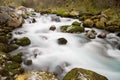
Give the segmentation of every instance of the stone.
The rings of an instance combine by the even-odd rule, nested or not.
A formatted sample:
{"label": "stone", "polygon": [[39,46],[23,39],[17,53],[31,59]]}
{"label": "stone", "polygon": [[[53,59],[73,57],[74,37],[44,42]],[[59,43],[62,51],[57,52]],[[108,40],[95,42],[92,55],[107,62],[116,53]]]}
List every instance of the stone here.
{"label": "stone", "polygon": [[120,37],[120,33],[117,33],[116,36]]}
{"label": "stone", "polygon": [[13,42],[16,42],[14,43],[20,46],[27,46],[31,44],[31,42],[29,38],[27,37],[22,37],[24,38],[17,39]]}
{"label": "stone", "polygon": [[63,79],[64,80],[109,80],[104,76],[90,70],[88,70],[80,68],[75,68],[73,69],[67,73]]}
{"label": "stone", "polygon": [[96,32],[93,30],[89,30],[86,32],[86,36],[91,39],[95,39],[96,37]]}
{"label": "stone", "polygon": [[6,23],[10,18],[10,17],[5,11],[4,13],[0,13],[0,25],[2,25]]}
{"label": "stone", "polygon": [[84,32],[84,27],[78,26],[72,26],[67,28],[66,32],[71,33],[80,33]]}
{"label": "stone", "polygon": [[34,18],[32,18],[32,23],[35,23],[36,21],[36,19]]}
{"label": "stone", "polygon": [[64,38],[60,38],[57,40],[58,44],[63,45],[67,44],[67,40]]}
{"label": "stone", "polygon": [[106,34],[107,35],[105,32],[100,33],[97,37],[100,38],[102,38],[102,39],[106,38]]}
{"label": "stone", "polygon": [[54,25],[50,25],[52,26],[48,29],[53,31],[56,30],[56,26]]}
{"label": "stone", "polygon": [[60,31],[62,32],[66,32],[68,27],[70,27],[70,25],[64,25],[60,27]]}
{"label": "stone", "polygon": [[23,22],[23,18],[21,17],[17,18],[17,17],[13,18],[12,18],[8,20],[7,25],[8,26],[16,28],[21,26]]}
{"label": "stone", "polygon": [[91,19],[87,19],[83,21],[83,26],[86,27],[92,28],[94,24],[94,23]]}

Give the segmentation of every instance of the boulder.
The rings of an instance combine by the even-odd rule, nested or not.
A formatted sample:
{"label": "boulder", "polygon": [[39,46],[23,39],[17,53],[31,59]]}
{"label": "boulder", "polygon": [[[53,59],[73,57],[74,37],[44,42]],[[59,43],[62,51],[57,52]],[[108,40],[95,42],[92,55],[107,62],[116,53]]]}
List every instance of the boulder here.
{"label": "boulder", "polygon": [[117,33],[116,36],[120,37],[120,33]]}
{"label": "boulder", "polygon": [[110,32],[114,32],[120,30],[119,26],[118,26],[112,25],[114,26],[109,26],[105,27],[105,31],[106,30]]}
{"label": "boulder", "polygon": [[71,33],[80,33],[84,32],[84,27],[78,26],[72,26],[67,28],[66,32]]}
{"label": "boulder", "polygon": [[96,37],[96,32],[93,30],[90,30],[86,31],[86,36],[91,39],[95,39]]}
{"label": "boulder", "polygon": [[71,26],[69,25],[64,25],[60,27],[60,31],[63,32],[67,32],[67,28]]}
{"label": "boulder", "polygon": [[60,38],[57,40],[58,44],[63,45],[67,44],[67,40],[64,38]]}
{"label": "boulder", "polygon": [[14,43],[20,46],[28,46],[31,42],[28,37],[22,37],[24,38],[16,39],[15,38]]}
{"label": "boulder", "polygon": [[8,26],[16,28],[21,26],[23,22],[24,22],[22,17],[16,18],[18,17],[13,17],[15,18],[10,18],[7,23],[7,27]]}
{"label": "boulder", "polygon": [[10,18],[10,17],[5,11],[4,13],[0,13],[0,25],[2,25],[6,23]]}
{"label": "boulder", "polygon": [[105,27],[105,22],[101,21],[97,21],[95,24],[95,27],[99,29],[104,29]]}
{"label": "boulder", "polygon": [[56,26],[54,25],[50,25],[52,26],[48,29],[54,31],[56,28]]}
{"label": "boulder", "polygon": [[67,73],[63,79],[64,80],[108,80],[106,77],[95,72],[88,70],[80,68],[75,68],[73,69]]}
{"label": "boulder", "polygon": [[97,37],[100,38],[102,38],[102,39],[106,38],[106,34],[107,35],[105,32],[100,33]]}
{"label": "boulder", "polygon": [[92,28],[94,24],[94,23],[91,19],[87,19],[83,21],[83,26],[86,27]]}

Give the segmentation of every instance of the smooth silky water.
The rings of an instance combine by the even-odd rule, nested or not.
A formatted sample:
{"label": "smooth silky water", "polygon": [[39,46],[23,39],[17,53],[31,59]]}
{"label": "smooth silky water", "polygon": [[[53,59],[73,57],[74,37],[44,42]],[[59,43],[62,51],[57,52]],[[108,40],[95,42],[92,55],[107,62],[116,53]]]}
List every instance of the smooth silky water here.
{"label": "smooth silky water", "polygon": [[[22,28],[17,29],[13,31],[14,38],[20,38],[25,36],[30,38],[31,42],[31,45],[25,47],[21,47],[15,51],[11,52],[12,54],[14,53],[23,52],[24,56],[23,55],[23,59],[31,59],[33,62],[34,63],[30,66],[26,66],[23,64],[22,64],[25,69],[28,70],[42,70],[56,73],[61,80],[65,74],[69,71],[74,68],[82,68],[91,70],[96,72],[105,76],[110,80],[120,80],[120,50],[117,49],[116,46],[120,45],[120,38],[119,38],[113,34],[108,34],[106,39],[101,39],[97,38],[92,40],[88,39],[85,35],[85,33],[75,34],[66,33],[60,32],[60,26],[65,25],[71,25],[73,21],[78,21],[77,19],[63,18],[55,15],[49,14],[50,15],[44,14],[46,15],[41,15],[38,13],[35,14],[37,15],[33,17],[38,21],[35,23],[28,23],[30,22],[30,18],[25,20],[25,23],[24,23]],[[67,39],[68,43],[65,45],[60,45],[57,43],[57,39],[63,37]],[[57,17],[60,18],[60,22],[51,21],[52,16],[53,17]],[[49,29],[51,25],[55,25],[57,29],[54,31],[50,31]],[[102,31],[95,29],[98,32],[96,33],[100,33]],[[18,32],[22,32],[22,34],[15,34]]]}

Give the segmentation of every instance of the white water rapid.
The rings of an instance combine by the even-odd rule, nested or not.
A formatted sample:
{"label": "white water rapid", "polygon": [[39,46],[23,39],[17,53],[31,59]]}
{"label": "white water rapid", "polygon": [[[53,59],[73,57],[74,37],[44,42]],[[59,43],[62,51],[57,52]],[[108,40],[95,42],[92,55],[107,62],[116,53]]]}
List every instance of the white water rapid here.
{"label": "white water rapid", "polygon": [[[15,38],[20,38],[25,36],[30,38],[31,42],[31,45],[25,47],[21,47],[15,51],[11,52],[14,53],[23,52],[24,54],[24,59],[31,59],[33,63],[31,66],[25,66],[23,63],[23,68],[24,66],[26,70],[42,70],[52,72],[56,72],[54,73],[58,74],[59,78],[61,78],[70,70],[74,68],[82,68],[91,70],[96,72],[105,76],[110,80],[120,80],[120,50],[118,50],[115,46],[120,44],[120,38],[111,33],[112,34],[108,34],[106,39],[102,39],[98,38],[94,39],[91,40],[86,37],[85,37],[84,33],[79,34],[75,34],[65,33],[60,32],[60,26],[65,25],[69,25],[74,21],[79,21],[76,19],[64,18],[54,15],[41,15],[37,13],[36,12],[36,16],[34,18],[36,19],[36,23],[29,23],[29,21],[27,18],[25,21],[22,28],[17,29],[13,31],[14,37]],[[57,39],[63,37],[67,39],[68,43],[65,45],[60,45],[57,43]],[[60,22],[52,21],[51,20],[52,17],[56,17],[60,18]],[[57,29],[54,31],[50,31],[49,29],[51,25],[55,25]],[[22,32],[22,34],[15,34],[18,32]],[[96,30],[98,34],[100,31],[100,30]]]}

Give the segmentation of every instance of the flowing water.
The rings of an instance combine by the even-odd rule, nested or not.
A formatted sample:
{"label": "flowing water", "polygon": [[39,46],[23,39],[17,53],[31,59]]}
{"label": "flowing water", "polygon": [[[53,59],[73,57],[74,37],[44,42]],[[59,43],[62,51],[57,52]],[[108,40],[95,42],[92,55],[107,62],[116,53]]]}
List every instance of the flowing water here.
{"label": "flowing water", "polygon": [[[84,33],[79,34],[75,34],[65,33],[60,32],[60,26],[65,25],[70,25],[72,22],[77,21],[79,21],[77,19],[63,18],[58,16],[49,14],[50,15],[44,14],[46,15],[41,15],[37,13],[36,12],[36,16],[34,16],[37,22],[35,23],[30,23],[29,24],[31,16],[29,19],[26,19],[24,25],[23,23],[23,27],[18,29],[14,30],[13,35],[14,33],[14,38],[20,38],[25,36],[29,37],[31,41],[31,45],[25,47],[21,47],[12,53],[24,52],[24,56],[23,59],[31,59],[33,63],[31,66],[25,66],[23,63],[23,67],[27,70],[42,70],[56,73],[57,75],[58,73],[59,78],[61,78],[70,70],[74,68],[82,68],[92,70],[105,76],[108,77],[109,80],[120,80],[120,50],[119,50],[116,48],[119,44],[120,46],[120,38],[111,33],[112,34],[108,34],[106,39],[100,39],[98,38],[91,40],[86,37]],[[67,39],[68,43],[65,45],[60,45],[57,43],[57,39],[63,37]],[[57,29],[54,31],[50,31],[49,29],[51,25],[55,25]],[[50,19],[54,17],[56,18],[60,18],[60,22],[53,21]],[[101,31],[96,29],[97,33],[101,32]],[[18,32],[23,33],[21,34],[17,34]]]}

